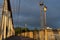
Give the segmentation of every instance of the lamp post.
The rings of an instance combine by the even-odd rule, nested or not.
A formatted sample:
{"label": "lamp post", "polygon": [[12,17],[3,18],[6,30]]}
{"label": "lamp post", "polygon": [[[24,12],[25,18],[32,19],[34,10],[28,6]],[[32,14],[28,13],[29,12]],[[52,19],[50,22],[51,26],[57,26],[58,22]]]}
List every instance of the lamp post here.
{"label": "lamp post", "polygon": [[[44,2],[45,1],[41,0],[39,4],[40,6],[40,22],[41,28],[40,26],[41,29],[40,30],[44,28],[44,16],[43,18],[44,14]],[[43,40],[43,37],[45,37],[41,35],[39,30],[39,40]],[[43,33],[43,35],[44,35],[44,34]]]}
{"label": "lamp post", "polygon": [[46,27],[47,27],[46,22],[46,14],[47,8],[44,4],[44,28],[45,34],[44,32],[45,36],[45,40],[48,40],[47,36],[47,32]]}
{"label": "lamp post", "polygon": [[46,14],[47,8],[44,4],[44,9],[43,7],[44,13],[44,28],[46,28]]}

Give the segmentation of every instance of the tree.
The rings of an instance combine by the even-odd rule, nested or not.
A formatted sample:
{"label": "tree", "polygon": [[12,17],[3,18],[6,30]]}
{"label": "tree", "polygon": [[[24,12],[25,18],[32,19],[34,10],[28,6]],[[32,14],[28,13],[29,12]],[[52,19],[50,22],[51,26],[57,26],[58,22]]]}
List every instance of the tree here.
{"label": "tree", "polygon": [[30,30],[27,28],[22,28],[22,30],[20,31],[25,32]]}
{"label": "tree", "polygon": [[16,35],[19,34],[23,32],[29,31],[29,29],[27,28],[16,27],[15,29],[15,33]]}
{"label": "tree", "polygon": [[21,34],[21,28],[20,27],[16,27],[15,30],[15,35],[19,34],[20,32]]}

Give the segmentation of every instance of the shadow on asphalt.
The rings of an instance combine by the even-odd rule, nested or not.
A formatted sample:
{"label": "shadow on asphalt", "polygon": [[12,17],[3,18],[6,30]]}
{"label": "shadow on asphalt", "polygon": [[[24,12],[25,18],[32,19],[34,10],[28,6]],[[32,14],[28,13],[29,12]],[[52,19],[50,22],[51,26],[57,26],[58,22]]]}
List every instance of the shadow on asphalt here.
{"label": "shadow on asphalt", "polygon": [[28,38],[21,36],[11,36],[11,37],[4,39],[7,40],[35,40],[32,38]]}

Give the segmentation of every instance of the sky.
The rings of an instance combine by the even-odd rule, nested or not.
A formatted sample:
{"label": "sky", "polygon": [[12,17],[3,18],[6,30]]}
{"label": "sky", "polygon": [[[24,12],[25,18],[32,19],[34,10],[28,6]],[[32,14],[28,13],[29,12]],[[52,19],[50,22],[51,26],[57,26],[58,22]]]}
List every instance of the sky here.
{"label": "sky", "polygon": [[[22,26],[23,27],[25,24],[27,24],[28,28],[33,29],[34,27],[37,27],[38,28],[40,27],[40,6],[39,5],[40,0],[21,0],[20,4],[20,10],[19,7],[18,7],[19,5],[18,5],[18,1],[17,0],[15,0],[14,6],[13,6],[13,3],[11,4],[13,7],[12,7],[12,9],[15,9],[16,8],[16,9],[18,8],[19,10],[15,10],[15,11],[13,11],[13,21],[14,21],[14,24],[16,28],[16,26]],[[60,0],[44,0],[45,5],[47,6],[47,11],[46,14],[47,14],[47,26],[52,27],[52,28],[60,28]],[[0,0],[0,4],[2,4],[3,2],[2,0]],[[16,3],[17,3],[17,6]],[[12,1],[11,2],[12,2]],[[17,8],[16,7],[17,7]],[[19,11],[19,12],[18,12]],[[1,13],[1,12],[0,13]]]}

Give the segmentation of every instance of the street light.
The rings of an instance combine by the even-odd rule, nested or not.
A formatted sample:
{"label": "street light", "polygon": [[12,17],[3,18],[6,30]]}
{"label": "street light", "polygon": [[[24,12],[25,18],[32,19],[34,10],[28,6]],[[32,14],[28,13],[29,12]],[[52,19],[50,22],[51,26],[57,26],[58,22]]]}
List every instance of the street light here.
{"label": "street light", "polygon": [[44,4],[44,9],[43,7],[44,13],[44,26],[46,29],[46,14],[47,8]]}

